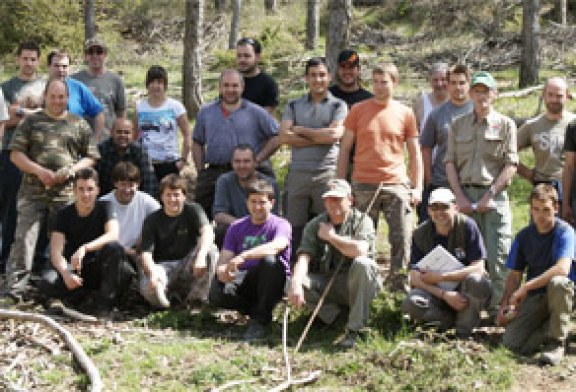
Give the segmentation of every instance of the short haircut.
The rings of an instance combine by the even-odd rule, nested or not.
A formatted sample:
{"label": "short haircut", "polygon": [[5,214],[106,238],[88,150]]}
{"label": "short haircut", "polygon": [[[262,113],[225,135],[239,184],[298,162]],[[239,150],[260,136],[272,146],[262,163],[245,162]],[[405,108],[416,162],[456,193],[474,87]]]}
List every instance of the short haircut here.
{"label": "short haircut", "polygon": [[237,76],[241,84],[244,86],[245,83],[243,75],[237,70],[235,69],[225,69],[220,73],[219,80],[219,85],[221,85],[224,77],[229,74],[232,74]]}
{"label": "short haircut", "polygon": [[328,72],[330,72],[329,67],[328,65],[325,57],[312,57],[306,62],[305,71],[305,75],[308,75],[309,69],[313,67],[324,66],[327,68]]}
{"label": "short haircut", "polygon": [[41,49],[37,42],[30,40],[29,41],[25,41],[20,43],[17,48],[16,52],[17,56],[20,56],[24,50],[34,51],[36,52],[38,57],[40,57],[41,53]]}
{"label": "short haircut", "polygon": [[399,81],[399,73],[397,67],[392,63],[384,63],[377,65],[373,68],[372,74],[384,75],[388,74],[394,83],[398,83]]}
{"label": "short haircut", "polygon": [[140,171],[138,167],[131,162],[127,161],[119,161],[114,167],[111,174],[112,182],[115,183],[119,181],[126,181],[140,183]]}
{"label": "short haircut", "polygon": [[464,64],[456,64],[448,69],[447,74],[447,79],[449,82],[451,74],[452,75],[459,74],[464,75],[467,81],[471,81],[471,76],[470,69]]}
{"label": "short haircut", "polygon": [[166,70],[164,67],[157,65],[152,65],[148,70],[146,75],[145,86],[148,87],[150,83],[155,80],[159,80],[163,82],[165,89],[167,89],[168,83],[168,75]]}
{"label": "short haircut", "polygon": [[166,189],[176,190],[180,189],[186,196],[187,192],[187,188],[188,184],[186,178],[185,178],[173,173],[166,176],[160,181],[159,188],[159,194],[162,195]]}
{"label": "short haircut", "polygon": [[248,37],[244,37],[237,41],[236,46],[243,46],[248,45],[252,46],[253,49],[255,54],[261,54],[261,46],[258,40]]}
{"label": "short haircut", "polygon": [[61,49],[54,49],[48,53],[47,60],[47,65],[50,67],[54,58],[68,58],[71,63],[71,57],[69,53],[65,50]]}
{"label": "short haircut", "polygon": [[67,96],[69,96],[69,91],[68,84],[64,81],[58,78],[49,78],[45,85],[44,90],[44,94],[42,95],[46,96],[51,85],[52,84],[55,82],[59,82],[63,84],[64,85]]}
{"label": "short haircut", "polygon": [[450,69],[449,68],[448,64],[443,62],[438,62],[432,64],[428,72],[428,76],[431,77],[436,73],[441,72],[446,72]]}
{"label": "short haircut", "polygon": [[247,151],[247,150],[251,151],[253,159],[256,159],[256,152],[252,145],[251,145],[247,143],[241,143],[237,145],[233,148],[232,157],[236,151]]}
{"label": "short haircut", "polygon": [[87,180],[91,179],[94,180],[97,185],[99,184],[99,177],[98,173],[94,168],[90,167],[86,167],[79,170],[75,173],[74,179],[73,181],[75,186],[79,180]]}
{"label": "short haircut", "polygon": [[558,194],[556,190],[551,184],[542,183],[535,186],[532,190],[530,196],[530,206],[533,200],[544,201],[550,200],[556,205],[558,202]]}
{"label": "short haircut", "polygon": [[249,184],[247,188],[247,194],[248,198],[251,194],[264,195],[270,200],[274,200],[275,196],[274,189],[272,185],[267,181],[262,179],[258,179]]}

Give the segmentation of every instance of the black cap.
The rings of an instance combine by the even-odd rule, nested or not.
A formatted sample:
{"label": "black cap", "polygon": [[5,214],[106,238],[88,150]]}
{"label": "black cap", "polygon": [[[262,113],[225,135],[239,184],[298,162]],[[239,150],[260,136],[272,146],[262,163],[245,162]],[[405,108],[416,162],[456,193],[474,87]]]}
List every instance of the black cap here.
{"label": "black cap", "polygon": [[338,56],[338,64],[347,63],[351,64],[356,66],[360,64],[360,61],[359,56],[357,52],[353,50],[346,49],[346,50],[341,51]]}

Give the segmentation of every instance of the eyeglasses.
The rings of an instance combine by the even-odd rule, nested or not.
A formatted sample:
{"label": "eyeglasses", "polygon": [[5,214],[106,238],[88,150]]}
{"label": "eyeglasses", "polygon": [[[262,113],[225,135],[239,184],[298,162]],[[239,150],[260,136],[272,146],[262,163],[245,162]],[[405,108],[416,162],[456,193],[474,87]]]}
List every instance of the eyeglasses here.
{"label": "eyeglasses", "polygon": [[431,204],[427,207],[431,208],[429,209],[436,212],[437,211],[447,211],[450,207],[450,205],[442,204],[438,204],[434,203],[436,204]]}
{"label": "eyeglasses", "polygon": [[96,47],[92,48],[89,48],[86,52],[86,54],[91,55],[95,55],[93,54],[100,55],[101,55],[105,53],[104,49],[100,47]]}

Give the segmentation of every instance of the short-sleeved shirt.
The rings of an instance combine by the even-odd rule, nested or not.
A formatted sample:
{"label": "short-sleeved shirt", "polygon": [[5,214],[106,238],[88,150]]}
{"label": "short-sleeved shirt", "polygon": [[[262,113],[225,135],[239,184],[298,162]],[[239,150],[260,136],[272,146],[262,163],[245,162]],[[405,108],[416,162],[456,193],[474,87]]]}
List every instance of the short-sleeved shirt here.
{"label": "short-sleeved shirt", "polygon": [[[330,223],[328,215],[325,211],[308,222],[304,228],[301,245],[296,253],[310,255],[311,261],[310,272],[314,272],[327,273],[336,268],[340,260],[344,256],[338,249],[319,238],[318,233],[319,226],[321,222]],[[375,247],[375,239],[376,235],[373,222],[367,214],[363,214],[355,208],[351,208],[342,224],[335,227],[336,232],[340,235],[356,240],[368,241],[369,246],[368,257],[374,257]],[[349,267],[352,260],[351,258],[345,258],[347,259],[342,268],[345,269]]]}
{"label": "short-sleeved shirt", "polygon": [[[105,121],[105,131],[109,132],[116,117],[116,113],[126,110],[126,102],[124,82],[120,76],[112,72],[106,71],[104,74],[96,76],[91,75],[87,70],[83,70],[71,76],[75,79],[85,84],[104,107]],[[92,118],[88,120],[92,127],[95,127]]]}
{"label": "short-sleeved shirt", "polygon": [[85,84],[69,77],[66,80],[69,95],[68,102],[68,111],[80,117],[88,118],[92,118],[99,114],[105,108]]}
{"label": "short-sleeved shirt", "polygon": [[[485,260],[487,257],[487,253],[480,230],[474,220],[468,217],[464,217],[464,232],[465,248],[454,253],[462,253],[460,254],[453,254],[461,263],[467,266],[472,262],[480,260]],[[426,254],[423,249],[420,249],[413,239],[411,248],[410,267],[412,267],[416,264],[421,261]],[[448,250],[449,237],[440,234],[434,230],[433,238],[432,240],[435,245],[439,245]],[[425,222],[422,225],[415,229],[415,233],[419,230],[423,230]]]}
{"label": "short-sleeved shirt", "polygon": [[448,101],[435,109],[431,112],[422,128],[420,136],[420,145],[423,147],[435,148],[435,153],[433,158],[432,169],[431,184],[438,187],[442,186],[449,187],[443,160],[446,154],[448,133],[451,124],[454,119],[459,116],[473,112],[473,105],[472,101],[467,101],[464,105],[458,106],[450,101]]}
{"label": "short-sleeved shirt", "polygon": [[197,244],[201,234],[201,228],[205,225],[210,224],[202,208],[197,203],[186,203],[181,214],[175,217],[171,217],[166,214],[163,209],[158,210],[147,217],[144,222],[142,230],[142,241],[141,248],[142,252],[151,252],[156,262],[181,260],[188,255]]}
{"label": "short-sleeved shirt", "polygon": [[[527,271],[526,279],[529,280],[541,275],[550,268],[554,266],[560,258],[567,258],[574,260],[575,255],[574,236],[574,229],[567,223],[556,217],[556,221],[553,229],[547,233],[542,234],[537,231],[535,224],[531,224],[520,231],[517,235],[514,241],[506,263],[507,268],[521,272]],[[531,290],[531,293],[536,292],[546,292],[546,286],[537,290]]]}
{"label": "short-sleeved shirt", "polygon": [[516,132],[516,126],[512,119],[492,110],[485,119],[478,120],[474,112],[456,118],[451,125],[448,137],[448,144],[444,163],[453,163],[459,176],[460,184],[465,185],[490,186],[500,174],[506,165],[511,164],[516,165],[518,161]]}
{"label": "short-sleeved shirt", "polygon": [[342,100],[346,103],[349,109],[355,104],[365,100],[373,97],[373,94],[367,90],[361,87],[357,90],[350,92],[345,91],[340,88],[337,84],[330,86],[329,90],[333,96]]}
{"label": "short-sleeved shirt", "polygon": [[244,77],[244,90],[242,96],[245,99],[262,107],[274,107],[278,106],[278,97],[279,93],[277,84],[273,78],[268,74],[264,72],[260,72],[258,75],[251,77]]}
{"label": "short-sleeved shirt", "polygon": [[533,149],[535,160],[534,171],[534,181],[541,181],[562,180],[564,140],[567,126],[575,118],[574,114],[567,112],[560,120],[551,120],[544,114],[529,120],[519,128],[517,138],[518,150],[529,147]]}
{"label": "short-sleeved shirt", "polygon": [[[1,85],[6,105],[9,106],[18,102],[20,98],[30,95],[35,97],[40,102],[42,98],[45,85],[45,80],[38,78],[28,81],[22,80],[16,76]],[[2,149],[7,150],[16,126],[12,126],[10,127],[5,127],[4,136],[2,142]]]}
{"label": "short-sleeved shirt", "polygon": [[75,203],[66,206],[56,214],[54,231],[63,234],[65,239],[64,257],[69,259],[77,250],[81,246],[92,241],[105,234],[105,225],[111,220],[116,219],[116,215],[109,201],[96,201],[94,208],[87,216],[80,216],[77,211]]}
{"label": "short-sleeved shirt", "polygon": [[100,180],[100,188],[101,194],[107,194],[115,188],[112,179],[112,172],[116,164],[122,161],[132,163],[139,169],[140,175],[140,185],[139,189],[156,198],[158,191],[158,181],[153,169],[152,162],[145,147],[139,141],[135,141],[128,144],[124,151],[123,155],[120,154],[112,138],[109,138],[98,144],[98,148],[101,158],[98,163],[97,168]]}
{"label": "short-sleeved shirt", "polygon": [[[344,120],[347,114],[347,106],[345,102],[335,97],[328,91],[326,98],[317,103],[313,102],[310,95],[307,95],[289,102],[286,107],[282,117],[282,121],[291,121],[293,125],[311,128],[324,128],[329,127],[332,123]],[[297,169],[303,171],[322,171],[335,168],[339,150],[339,143],[317,145],[302,147],[291,147],[291,170]]]}
{"label": "short-sleeved shirt", "polygon": [[242,99],[240,107],[236,110],[230,113],[225,112],[219,100],[202,107],[197,117],[193,135],[193,141],[204,147],[206,163],[216,165],[230,164],[233,150],[238,144],[250,144],[257,153],[268,140],[278,135],[278,123],[265,109],[249,101]]}
{"label": "short-sleeved shirt", "polygon": [[155,107],[151,107],[147,99],[142,100],[137,103],[136,108],[140,140],[147,149],[151,159],[158,162],[169,162],[176,161],[180,156],[178,148],[178,118],[186,114],[186,110],[182,103],[172,98],[167,98],[161,106]]}
{"label": "short-sleeved shirt", "polygon": [[[564,152],[576,153],[576,120],[573,121],[566,127],[564,143]],[[569,195],[572,200],[576,198],[576,186],[572,186],[571,195]],[[573,180],[573,184],[576,184],[576,173],[575,171]]]}
{"label": "short-sleeved shirt", "polygon": [[[85,120],[69,113],[63,119],[53,119],[42,111],[26,117],[18,126],[12,138],[9,150],[23,152],[29,159],[45,168],[55,171],[77,162],[82,158],[87,157],[97,160],[99,155],[92,131]],[[29,198],[36,200],[69,200],[72,196],[72,185],[71,181],[48,188],[34,175],[29,173],[24,174],[19,194],[24,194]]]}
{"label": "short-sleeved shirt", "polygon": [[135,245],[140,238],[144,220],[147,216],[161,208],[160,204],[152,196],[140,191],[136,191],[130,203],[126,204],[121,204],[117,199],[113,191],[99,198],[102,200],[109,202],[117,217],[119,225],[119,235],[118,242],[125,247],[131,247]]}
{"label": "short-sleeved shirt", "polygon": [[374,99],[370,99],[354,105],[344,123],[346,130],[353,133],[356,149],[354,157],[354,166],[352,174],[352,180],[359,183],[378,184],[382,182],[386,184],[405,184],[409,182],[405,162],[404,149],[407,139],[419,137],[415,118],[412,109],[393,99],[385,105]]}
{"label": "short-sleeved shirt", "polygon": [[[290,264],[289,264],[291,249],[290,245],[291,239],[291,227],[290,222],[271,213],[265,223],[257,225],[253,223],[249,215],[232,223],[227,232],[224,241],[223,248],[237,255],[244,251],[280,238],[285,238],[288,242],[288,246],[277,255],[285,266],[286,274],[290,276]],[[259,260],[253,259],[247,259],[240,268],[241,270],[249,269],[258,265]]]}
{"label": "short-sleeved shirt", "polygon": [[[218,213],[225,213],[233,216],[237,218],[247,216],[249,213],[246,202],[247,198],[247,190],[241,186],[236,173],[232,172],[221,174],[216,183],[214,201],[212,210],[214,216]],[[277,183],[273,178],[266,176],[262,173],[256,172],[257,178],[266,181],[274,187],[275,203],[272,212],[278,215],[279,205],[279,191]]]}

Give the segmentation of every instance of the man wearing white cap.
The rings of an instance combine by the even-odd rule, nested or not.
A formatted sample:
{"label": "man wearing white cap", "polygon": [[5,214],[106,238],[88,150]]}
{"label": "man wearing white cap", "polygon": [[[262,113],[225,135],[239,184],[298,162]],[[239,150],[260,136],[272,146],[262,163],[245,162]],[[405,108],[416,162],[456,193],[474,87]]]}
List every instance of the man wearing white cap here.
{"label": "man wearing white cap", "polygon": [[[420,225],[413,233],[409,276],[412,289],[403,302],[402,309],[414,319],[435,324],[441,329],[456,328],[457,334],[467,336],[479,325],[481,311],[486,305],[491,293],[491,281],[487,278],[484,266],[486,251],[480,231],[475,221],[469,217],[458,212],[454,194],[448,188],[438,188],[431,193],[428,206],[429,219]],[[464,266],[458,269],[442,271],[419,268],[418,263],[439,245],[458,260]],[[439,285],[441,282],[450,284]]]}
{"label": "man wearing white cap", "polygon": [[312,308],[316,306],[338,264],[344,259],[342,266],[318,314],[320,320],[329,325],[335,321],[343,306],[349,309],[345,337],[339,343],[344,349],[353,347],[367,322],[371,303],[381,289],[381,282],[376,264],[373,258],[375,249],[374,241],[375,237],[374,225],[369,216],[352,207],[351,186],[343,179],[333,179],[328,182],[328,189],[322,196],[326,211],[308,222],[304,228],[302,242],[298,250],[289,292],[289,301],[299,309],[304,304]]}

